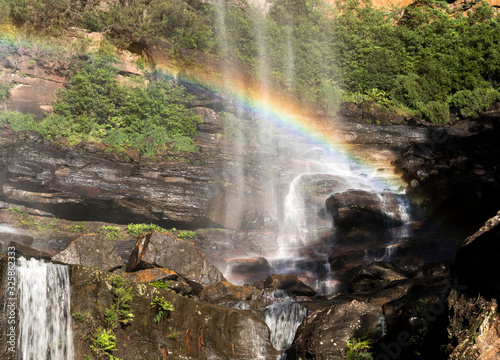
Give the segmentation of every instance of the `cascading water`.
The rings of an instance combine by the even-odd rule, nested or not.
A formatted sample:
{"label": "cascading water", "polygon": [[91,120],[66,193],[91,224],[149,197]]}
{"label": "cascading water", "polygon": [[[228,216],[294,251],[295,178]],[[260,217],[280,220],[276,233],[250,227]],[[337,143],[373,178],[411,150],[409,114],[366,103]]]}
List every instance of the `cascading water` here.
{"label": "cascading water", "polygon": [[270,330],[271,341],[274,347],[279,350],[286,350],[291,346],[297,329],[304,319],[308,314],[308,310],[298,303],[299,299],[295,296],[289,294],[283,291],[274,291],[273,295],[275,302],[264,309],[264,319]]}
{"label": "cascading water", "polygon": [[67,266],[43,262],[35,259],[27,260],[21,256],[17,263],[17,272],[19,299],[19,332],[18,336],[20,355],[20,359],[27,360],[47,359],[54,360],[70,360],[74,359],[70,309],[70,284],[69,271]]}

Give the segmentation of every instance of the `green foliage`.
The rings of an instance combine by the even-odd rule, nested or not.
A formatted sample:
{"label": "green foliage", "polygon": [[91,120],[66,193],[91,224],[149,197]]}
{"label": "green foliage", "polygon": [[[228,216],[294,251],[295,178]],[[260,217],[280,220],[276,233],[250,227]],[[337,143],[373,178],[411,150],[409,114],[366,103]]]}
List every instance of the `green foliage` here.
{"label": "green foliage", "polygon": [[156,280],[158,281],[148,282],[148,284],[157,288],[163,289],[167,289],[170,287],[171,283],[171,281],[169,281],[165,282],[161,280]]}
{"label": "green foliage", "polygon": [[98,359],[107,357],[110,360],[121,360],[113,356],[112,353],[116,348],[116,336],[112,330],[107,330],[101,327],[96,330],[94,337],[92,339],[92,343],[90,347],[94,352]]}
{"label": "green foliage", "polygon": [[120,238],[120,228],[116,226],[107,226],[103,225],[98,229],[98,233],[105,235],[106,238],[115,240]]}
{"label": "green foliage", "polygon": [[495,102],[500,101],[500,92],[493,89],[477,88],[472,91],[468,90],[460,90],[451,97],[450,104],[451,109],[463,117],[472,117],[485,110]]}
{"label": "green foliage", "polygon": [[345,351],[346,355],[345,360],[373,360],[373,354],[369,352],[372,344],[371,340],[366,340],[355,338],[351,338],[346,344]]}
{"label": "green foliage", "polygon": [[0,123],[7,123],[12,129],[16,131],[29,130],[33,130],[38,131],[38,125],[34,118],[31,114],[24,114],[20,112],[16,111],[4,111],[0,113]]}
{"label": "green foliage", "polygon": [[133,320],[134,316],[130,309],[130,302],[134,296],[133,290],[122,276],[117,275],[113,275],[110,279],[112,290],[114,294],[114,298],[110,307],[105,310],[104,317],[104,321],[108,328],[112,329],[116,328],[120,325],[129,325]]}
{"label": "green foliage", "polygon": [[155,310],[156,314],[154,319],[155,323],[159,324],[163,318],[167,318],[168,317],[170,313],[174,311],[174,307],[171,303],[171,302],[167,300],[166,301],[164,297],[155,297],[151,303],[151,308]]}
{"label": "green foliage", "polygon": [[88,228],[86,226],[82,221],[80,224],[74,224],[67,227],[68,231],[73,233],[82,232],[88,232]]}
{"label": "green foliage", "polygon": [[50,220],[46,219],[38,219],[22,209],[9,207],[7,210],[13,213],[18,223],[18,227],[28,230],[35,233],[40,236],[48,236],[47,232],[51,231],[54,232],[58,232],[59,230],[57,227],[58,219],[54,217]]}
{"label": "green foliage", "polygon": [[420,110],[424,118],[434,123],[438,123],[443,124],[449,122],[449,107],[447,103],[440,102],[436,101],[431,101],[424,105],[420,106],[419,110]]}
{"label": "green foliage", "polygon": [[170,334],[168,336],[169,339],[172,340],[176,340],[181,334],[181,332],[173,330],[173,328],[172,327],[168,327],[168,328],[170,332]]}
{"label": "green foliage", "polygon": [[177,237],[182,238],[187,238],[192,239],[196,237],[197,236],[197,232],[195,231],[184,230],[180,230],[178,234],[177,233]]}
{"label": "green foliage", "polygon": [[166,232],[167,230],[157,225],[153,224],[147,224],[143,223],[139,224],[135,224],[131,223],[133,224],[128,224],[126,229],[129,234],[134,237],[138,237],[141,234],[155,231],[160,232]]}
{"label": "green foliage", "polygon": [[73,312],[72,316],[76,321],[83,322],[88,322],[90,318],[90,312],[85,314],[78,312],[74,313]]}
{"label": "green foliage", "polygon": [[8,99],[10,95],[10,91],[12,87],[12,84],[7,84],[2,81],[0,81],[0,101]]}

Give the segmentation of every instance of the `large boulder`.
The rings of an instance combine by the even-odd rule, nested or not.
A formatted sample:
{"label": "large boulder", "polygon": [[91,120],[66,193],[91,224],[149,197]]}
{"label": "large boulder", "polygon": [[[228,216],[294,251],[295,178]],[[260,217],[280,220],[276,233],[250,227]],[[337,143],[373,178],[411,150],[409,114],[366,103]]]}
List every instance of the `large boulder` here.
{"label": "large boulder", "polygon": [[365,266],[361,266],[353,270],[352,278],[351,278],[348,289],[350,293],[368,292],[372,292],[380,290],[386,287],[393,282],[406,279],[405,275],[391,263],[387,262],[376,262]]}
{"label": "large boulder", "polygon": [[333,218],[334,224],[338,229],[344,230],[348,230],[354,227],[359,228],[378,230],[387,227],[396,227],[401,225],[403,221],[402,214],[399,208],[402,200],[399,195],[392,193],[377,193],[361,190],[351,190],[353,189],[331,195],[326,201],[326,206]]}
{"label": "large boulder", "polygon": [[290,353],[292,359],[301,359],[344,360],[346,357],[345,350],[347,342],[354,338],[368,338],[376,341],[383,335],[379,324],[380,308],[373,305],[355,300],[348,299],[344,299],[336,304],[324,309],[315,311],[308,316],[298,328]]}
{"label": "large boulder", "polygon": [[264,289],[281,290],[285,290],[295,295],[300,296],[314,296],[317,292],[309,286],[304,283],[300,280],[297,275],[290,274],[282,275],[272,274],[265,279],[255,284],[256,287]]}
{"label": "large boulder", "polygon": [[72,242],[67,249],[52,257],[52,261],[70,265],[80,265],[88,267],[94,267],[103,271],[111,271],[122,267],[124,263],[122,258],[118,254],[113,246],[112,240],[107,239],[105,235],[97,234],[91,234],[80,237]]}
{"label": "large boulder", "polygon": [[214,265],[209,262],[196,246],[191,242],[180,239],[171,233],[163,233],[153,232],[139,237],[135,247],[130,256],[127,267],[127,271],[138,270],[157,267],[170,269],[174,271],[185,278],[200,284],[204,287],[216,282],[225,280],[224,276]]}
{"label": "large boulder", "polygon": [[227,281],[222,281],[210,285],[204,288],[200,295],[200,298],[209,302],[212,303],[230,302],[245,301],[250,300],[253,296],[258,290],[249,286],[238,286],[231,283]]}

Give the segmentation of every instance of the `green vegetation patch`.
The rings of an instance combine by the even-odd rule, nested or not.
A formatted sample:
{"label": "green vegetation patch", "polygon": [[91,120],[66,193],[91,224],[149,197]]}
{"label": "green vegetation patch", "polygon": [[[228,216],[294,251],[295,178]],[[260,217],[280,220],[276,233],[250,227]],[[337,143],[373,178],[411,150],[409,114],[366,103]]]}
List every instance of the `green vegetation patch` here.
{"label": "green vegetation patch", "polygon": [[144,223],[136,224],[130,223],[132,224],[128,224],[126,229],[129,234],[134,237],[138,237],[141,234],[155,231],[160,232],[166,232],[167,230],[157,225],[153,224],[146,224]]}

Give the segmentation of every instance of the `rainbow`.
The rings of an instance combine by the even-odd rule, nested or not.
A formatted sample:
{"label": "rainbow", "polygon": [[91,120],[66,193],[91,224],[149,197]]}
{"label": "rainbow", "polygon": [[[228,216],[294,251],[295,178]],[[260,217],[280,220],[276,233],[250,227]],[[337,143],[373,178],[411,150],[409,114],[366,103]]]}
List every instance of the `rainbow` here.
{"label": "rainbow", "polygon": [[[244,78],[231,66],[226,67],[230,70],[223,71],[230,81],[223,81],[219,72],[208,73],[200,69],[188,70],[169,67],[165,64],[156,64],[156,70],[174,79],[179,83],[211,89],[223,97],[230,97],[232,101],[243,106],[247,110],[280,129],[289,132],[334,154],[344,156],[351,165],[365,173],[376,173],[378,167],[370,154],[365,154],[361,159],[353,154],[353,144],[346,143],[342,136],[327,118],[311,115],[312,109],[299,107],[296,101],[282,94],[278,94],[268,87],[258,83],[254,79]],[[400,191],[405,185],[399,177],[391,175],[378,174],[374,187],[380,190]],[[384,166],[390,167],[386,159]]]}

